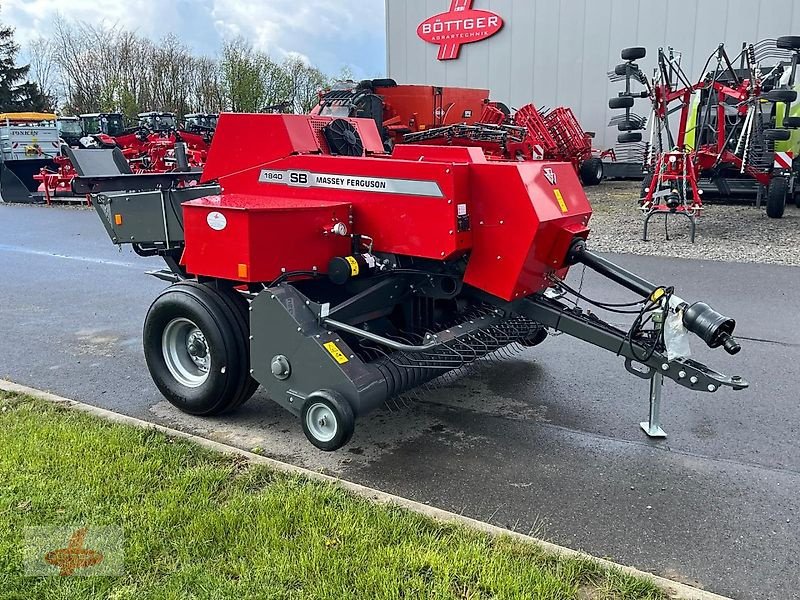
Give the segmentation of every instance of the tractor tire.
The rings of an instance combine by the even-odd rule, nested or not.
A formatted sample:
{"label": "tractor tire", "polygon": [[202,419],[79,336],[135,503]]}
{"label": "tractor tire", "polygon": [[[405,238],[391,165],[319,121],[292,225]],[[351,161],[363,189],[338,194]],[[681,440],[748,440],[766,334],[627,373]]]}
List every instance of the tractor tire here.
{"label": "tractor tire", "polygon": [[797,98],[797,91],[790,89],[773,89],[761,96],[768,101],[776,103],[781,102],[787,103],[794,102]]}
{"label": "tractor tire", "polygon": [[579,167],[580,178],[584,186],[592,186],[597,185],[602,181],[604,172],[602,159],[594,157],[582,162]]}
{"label": "tractor tire", "polygon": [[784,213],[786,203],[788,188],[788,181],[787,177],[773,176],[767,189],[766,210],[767,216],[771,218],[781,218]]}
{"label": "tractor tire", "polygon": [[794,129],[800,128],[800,116],[788,116],[783,118],[783,128]]}
{"label": "tractor tire", "polygon": [[624,109],[633,107],[634,103],[634,98],[627,96],[622,96],[609,99],[608,103],[609,109]]}
{"label": "tractor tire", "polygon": [[641,132],[625,132],[618,135],[617,139],[619,143],[623,143],[642,142],[642,136]]}
{"label": "tractor tire", "polygon": [[786,141],[790,139],[791,135],[791,131],[787,129],[767,129],[763,132],[765,140],[780,141]]}
{"label": "tractor tire", "polygon": [[621,58],[626,61],[631,61],[638,60],[646,56],[646,48],[642,47],[630,47],[622,50],[621,53]]}
{"label": "tractor tire", "polygon": [[777,48],[789,50],[800,50],[800,36],[788,35],[790,36],[781,36],[777,38],[776,43]]}
{"label": "tractor tire", "polygon": [[348,443],[353,435],[355,419],[352,408],[347,400],[337,392],[330,390],[321,390],[311,393],[304,403],[300,417],[303,431],[309,441],[320,450],[327,451],[335,451]]}
{"label": "tractor tire", "polygon": [[640,123],[630,120],[626,120],[618,123],[617,128],[620,131],[637,131],[642,129]]}
{"label": "tractor tire", "polygon": [[157,297],[149,309],[144,323],[143,342],[146,363],[155,384],[168,401],[185,413],[204,416],[221,414],[235,408],[250,389],[248,356],[241,351],[248,338],[243,339],[236,314],[213,288],[193,282],[180,282],[169,287]]}

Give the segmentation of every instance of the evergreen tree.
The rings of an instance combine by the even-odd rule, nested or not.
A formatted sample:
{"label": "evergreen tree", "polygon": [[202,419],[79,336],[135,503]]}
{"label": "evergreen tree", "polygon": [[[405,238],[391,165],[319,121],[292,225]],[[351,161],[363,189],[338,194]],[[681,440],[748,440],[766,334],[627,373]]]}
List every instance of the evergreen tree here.
{"label": "evergreen tree", "polygon": [[14,39],[14,28],[0,26],[0,112],[13,112],[28,111],[45,112],[51,109],[50,99],[40,91],[37,85],[27,80],[29,65],[17,67],[15,61],[19,48]]}

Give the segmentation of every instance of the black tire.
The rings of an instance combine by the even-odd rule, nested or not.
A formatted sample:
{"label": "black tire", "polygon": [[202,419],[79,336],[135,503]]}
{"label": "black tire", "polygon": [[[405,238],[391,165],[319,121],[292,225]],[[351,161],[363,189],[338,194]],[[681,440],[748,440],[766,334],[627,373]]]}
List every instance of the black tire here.
{"label": "black tire", "polygon": [[638,60],[646,56],[646,48],[642,47],[630,47],[622,50],[620,55],[623,60],[627,61],[631,61]]}
{"label": "black tire", "polygon": [[786,203],[788,187],[788,178],[777,176],[773,176],[770,182],[767,190],[766,211],[767,216],[771,218],[781,218],[784,213]]}
{"label": "black tire", "polygon": [[776,42],[776,46],[781,49],[794,50],[800,50],[800,36],[788,35],[790,36],[781,36],[777,38]]}
{"label": "black tire", "polygon": [[258,389],[259,383],[250,375],[250,350],[249,337],[250,333],[249,320],[249,305],[243,296],[230,287],[216,287],[210,284],[203,284],[192,281],[185,281],[181,284],[195,287],[208,294],[212,295],[216,301],[223,303],[228,310],[234,327],[238,352],[241,359],[238,366],[241,384],[237,390],[234,401],[224,412],[231,412],[249,400]]}
{"label": "black tire", "polygon": [[621,76],[625,76],[628,74],[628,70],[630,67],[630,74],[632,75],[638,70],[638,66],[634,63],[623,63],[615,66],[614,71],[615,75]]}
{"label": "black tire", "polygon": [[763,131],[765,140],[780,141],[786,141],[790,139],[791,135],[791,131],[787,129],[767,129]]}
{"label": "black tire", "polygon": [[794,102],[797,98],[797,91],[790,89],[772,89],[761,97],[771,102]]}
{"label": "black tire", "polygon": [[[331,390],[320,390],[313,393],[305,400],[300,417],[303,431],[309,441],[316,447],[324,451],[334,451],[346,445],[350,440],[354,431],[355,418],[352,408],[347,400],[340,394]],[[324,426],[320,420],[324,418]]]}
{"label": "black tire", "polygon": [[222,299],[227,304],[234,314],[239,331],[239,337],[241,351],[243,358],[242,379],[243,383],[241,391],[235,403],[230,409],[237,408],[249,400],[259,388],[259,382],[252,377],[250,373],[251,366],[250,355],[250,347],[249,304],[243,296],[232,288],[224,288],[217,291]]}
{"label": "black tire", "polygon": [[609,109],[623,109],[630,108],[634,106],[634,98],[627,96],[622,96],[609,99],[608,103]]}
{"label": "black tire", "polygon": [[[204,416],[221,414],[235,407],[246,386],[245,376],[249,369],[246,357],[241,354],[242,340],[233,311],[209,288],[193,282],[182,282],[170,286],[155,299],[146,316],[143,331],[144,355],[153,381],[168,401],[184,412]],[[201,331],[203,341],[200,351],[211,358],[206,373],[193,360],[189,349],[184,353],[180,343],[182,334],[187,340]]]}
{"label": "black tire", "polygon": [[597,185],[603,180],[603,164],[600,158],[593,157],[582,162],[579,167],[580,179],[584,185],[589,186]]}
{"label": "black tire", "polygon": [[519,344],[525,347],[533,347],[537,346],[545,341],[548,336],[548,331],[543,327],[538,329],[531,335],[529,337],[522,340],[519,340]]}
{"label": "black tire", "polygon": [[642,129],[641,124],[637,122],[629,120],[626,120],[618,123],[617,128],[620,131],[636,131]]}
{"label": "black tire", "polygon": [[800,116],[786,116],[783,120],[783,128],[794,129],[800,128]]}
{"label": "black tire", "polygon": [[642,142],[642,136],[641,132],[625,132],[618,135],[617,139],[619,143],[623,143]]}

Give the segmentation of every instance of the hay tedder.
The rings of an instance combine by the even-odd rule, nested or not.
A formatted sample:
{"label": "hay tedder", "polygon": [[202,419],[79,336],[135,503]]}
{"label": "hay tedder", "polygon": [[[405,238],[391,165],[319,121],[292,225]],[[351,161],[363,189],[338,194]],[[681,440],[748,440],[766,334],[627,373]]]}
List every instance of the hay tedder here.
{"label": "hay tedder", "polygon": [[[796,71],[800,54],[800,36],[785,36],[755,44],[744,44],[739,55],[731,59],[721,43],[707,60],[700,81],[692,82],[681,67],[681,55],[672,49],[659,48],[655,75],[650,79],[635,62],[647,56],[645,48],[628,48],[622,51],[623,61],[609,76],[616,81],[625,81],[625,90],[608,102],[611,109],[622,109],[626,112],[613,120],[620,131],[619,142],[642,142],[641,130],[649,124],[650,134],[640,203],[645,216],[643,238],[647,240],[647,228],[650,218],[657,214],[687,216],[691,223],[691,241],[695,239],[695,219],[703,209],[701,178],[709,180],[723,196],[730,196],[733,187],[748,187],[755,191],[760,205],[762,191],[766,189],[766,214],[776,219],[783,215],[787,199],[792,197],[797,186],[798,163],[793,163],[792,153],[780,152],[776,144],[791,139],[792,131],[800,126],[800,119],[791,115],[791,104],[797,100]],[[647,98],[651,104],[650,118],[646,119],[631,112],[636,98]],[[644,86],[644,91],[634,91],[631,85],[636,82]],[[677,131],[671,127],[670,118],[677,121]],[[705,71],[716,60],[716,68]]]}
{"label": "hay tedder", "polygon": [[[477,147],[400,145],[387,155],[375,120],[298,115],[222,114],[201,180],[196,173],[136,174],[76,178],[76,190],[88,194],[113,243],[130,244],[140,255],[163,257],[168,268],[151,274],[171,283],[153,302],[144,321],[143,339],[146,362],[157,387],[177,408],[196,415],[215,415],[234,410],[250,398],[260,383],[274,401],[298,417],[305,435],[318,449],[335,450],[349,442],[356,418],[392,399],[414,396],[418,390],[485,357],[543,343],[551,332],[563,332],[623,357],[627,371],[650,382],[650,418],[641,425],[650,436],[661,436],[659,408],[664,377],[697,392],[747,388],[745,379],[723,375],[688,357],[685,344],[688,331],[734,355],[740,348],[733,336],[735,323],[702,302],[685,302],[667,285],[653,284],[587,249],[591,209],[570,163],[549,161],[489,161]],[[585,265],[628,289],[635,298],[622,304],[591,300],[564,282],[573,264]],[[584,298],[601,309],[630,315],[632,326],[619,329],[566,298]],[[76,168],[84,172],[79,151]]]}

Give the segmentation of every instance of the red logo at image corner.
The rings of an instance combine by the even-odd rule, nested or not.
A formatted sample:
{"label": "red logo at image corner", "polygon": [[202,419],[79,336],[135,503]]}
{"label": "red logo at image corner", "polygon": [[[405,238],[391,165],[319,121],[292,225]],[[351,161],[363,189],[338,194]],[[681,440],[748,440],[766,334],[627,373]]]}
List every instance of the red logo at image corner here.
{"label": "red logo at image corner", "polygon": [[417,35],[426,42],[439,45],[438,60],[450,60],[458,58],[461,45],[481,41],[490,37],[498,32],[503,27],[503,19],[498,15],[490,11],[472,9],[472,0],[451,0],[450,11],[429,17],[417,27]]}

